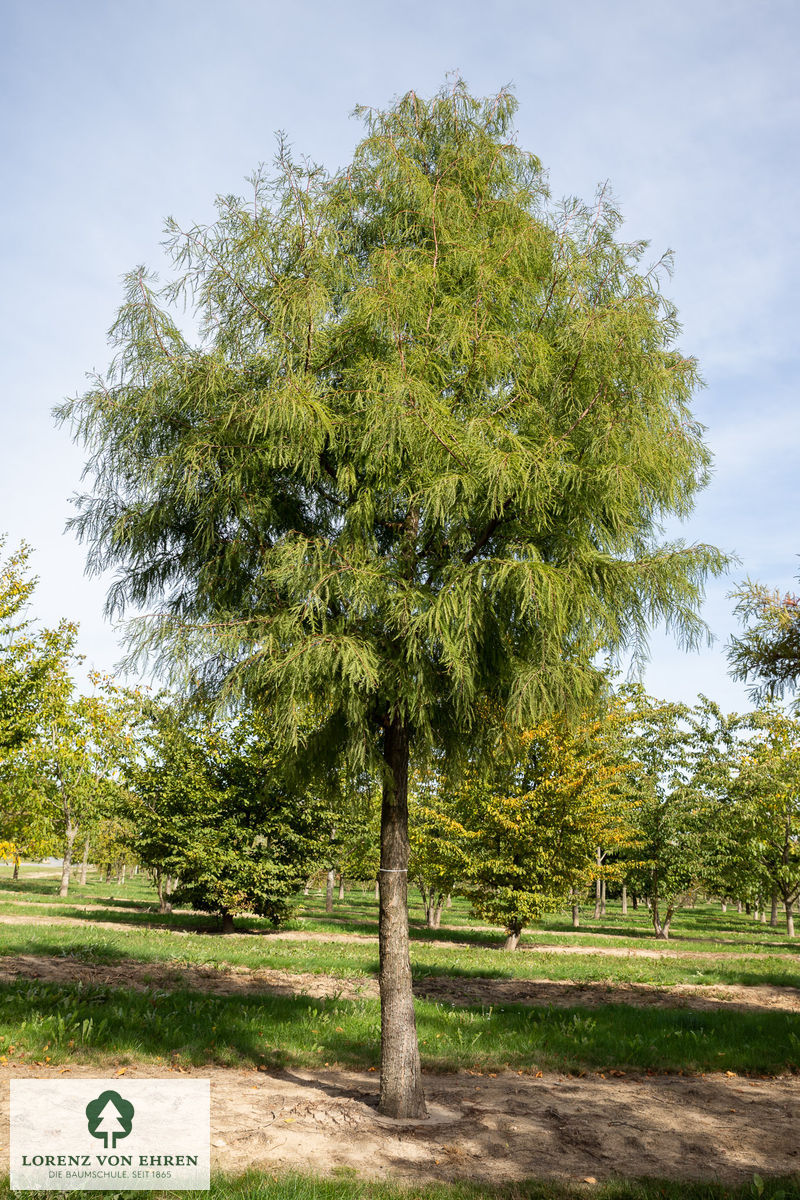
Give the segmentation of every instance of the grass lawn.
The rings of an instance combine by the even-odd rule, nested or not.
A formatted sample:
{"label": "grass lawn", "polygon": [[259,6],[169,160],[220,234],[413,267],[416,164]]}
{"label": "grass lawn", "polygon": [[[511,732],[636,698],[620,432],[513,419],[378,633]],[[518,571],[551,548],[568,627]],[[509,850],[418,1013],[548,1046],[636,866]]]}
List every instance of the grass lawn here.
{"label": "grass lawn", "polygon": [[[247,1067],[335,1067],[375,1069],[379,1061],[379,1006],[373,995],[312,999],[307,996],[243,992],[221,995],[154,982],[147,991],[104,983],[18,979],[0,984],[0,1063],[11,1065],[87,1063],[103,1068],[136,1062]],[[116,886],[91,875],[85,888],[73,883],[65,901],[57,898],[58,872],[29,866],[18,881],[0,874],[0,952],[5,955],[36,955],[100,966],[136,962],[146,983],[148,967],[268,968],[372,983],[377,975],[377,907],[371,890],[353,889],[327,915],[320,890],[299,897],[290,930],[309,936],[282,940],[262,920],[240,918],[240,936],[222,936],[213,917],[186,911],[160,915],[150,880],[140,875]],[[621,1003],[566,1007],[507,1003],[464,1006],[421,998],[415,1004],[423,1066],[430,1071],[606,1073],[649,1072],[773,1075],[800,1070],[800,1013],[760,1008],[639,1007]],[[616,984],[722,984],[800,987],[800,959],[784,931],[710,904],[678,913],[669,943],[655,940],[643,909],[624,916],[613,902],[604,920],[585,919],[577,932],[563,913],[527,931],[523,943],[538,948],[508,954],[499,949],[501,934],[481,926],[458,899],[443,915],[444,929],[427,930],[418,896],[412,895],[412,966],[416,980],[436,977]],[[589,1194],[608,1200],[711,1200],[800,1196],[789,1181],[753,1181],[739,1188],[648,1181],[569,1186],[535,1182],[498,1188],[436,1185],[407,1189],[348,1178],[324,1180],[301,1176],[217,1176],[211,1200],[284,1200],[354,1200],[366,1196],[388,1200],[560,1200]],[[631,951],[667,952],[667,957],[648,957]],[[330,935],[355,934],[350,940],[323,940]]]}
{"label": "grass lawn", "polygon": [[[241,1176],[214,1176],[209,1192],[149,1192],[153,1200],[181,1200],[188,1197],[206,1197],[210,1200],[576,1200],[591,1197],[595,1200],[798,1200],[797,1186],[791,1179],[754,1180],[737,1188],[711,1183],[694,1183],[653,1180],[615,1182],[573,1186],[557,1183],[533,1181],[496,1187],[463,1183],[405,1187],[381,1182],[366,1182],[348,1174],[343,1178],[323,1179],[297,1174],[274,1176],[251,1172]],[[0,1200],[37,1199],[43,1192],[9,1192],[7,1179],[0,1187]],[[68,1193],[43,1193],[47,1195],[69,1196],[79,1200],[97,1197],[97,1192],[72,1191]],[[115,1192],[112,1200],[142,1197],[142,1192]]]}

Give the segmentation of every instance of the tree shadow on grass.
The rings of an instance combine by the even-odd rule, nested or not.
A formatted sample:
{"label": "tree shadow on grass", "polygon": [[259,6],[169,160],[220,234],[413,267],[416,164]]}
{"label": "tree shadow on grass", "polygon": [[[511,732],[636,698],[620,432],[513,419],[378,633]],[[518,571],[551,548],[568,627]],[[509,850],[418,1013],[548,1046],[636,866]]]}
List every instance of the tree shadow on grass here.
{"label": "tree shadow on grass", "polygon": [[[270,993],[237,992],[223,995],[155,986],[141,990],[98,984],[19,980],[0,985],[0,1034],[35,1060],[47,1054],[55,1061],[92,1057],[178,1059],[196,1066],[207,1064],[274,1067],[339,1065],[363,1069],[378,1066],[380,1017],[377,999],[314,998],[275,987]],[[464,1006],[424,1000],[416,1004],[422,1063],[432,1070],[487,1069],[582,1071],[727,1071],[773,1074],[796,1070],[800,1061],[800,1016],[795,1013],[730,1009],[697,1011],[612,1004],[589,1008],[515,1005]]]}

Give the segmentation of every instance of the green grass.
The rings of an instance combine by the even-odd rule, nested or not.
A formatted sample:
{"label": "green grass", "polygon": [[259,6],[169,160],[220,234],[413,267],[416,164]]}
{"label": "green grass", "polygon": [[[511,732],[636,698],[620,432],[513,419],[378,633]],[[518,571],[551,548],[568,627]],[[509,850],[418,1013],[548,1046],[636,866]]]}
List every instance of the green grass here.
{"label": "green grass", "polygon": [[[618,903],[611,901],[606,917],[595,921],[582,912],[582,926],[574,931],[565,913],[548,916],[526,932],[523,943],[612,948],[688,951],[699,954],[777,954],[799,956],[798,944],[786,939],[782,923],[775,929],[732,911],[723,914],[717,904],[678,910],[668,943],[656,939],[644,907],[623,917]],[[107,883],[92,871],[84,888],[73,881],[67,900],[58,899],[58,872],[52,870],[47,877],[39,877],[44,868],[25,868],[21,879],[0,878],[0,912],[19,915],[57,912],[89,923],[99,920],[169,929],[213,931],[218,924],[215,918],[195,913],[158,914],[156,892],[146,875],[130,876],[124,885]],[[343,901],[335,901],[333,914],[324,913],[324,894],[319,890],[298,897],[295,918],[287,927],[314,932],[377,935],[377,909],[372,889],[349,889]],[[502,941],[502,934],[471,918],[468,902],[455,898],[452,908],[443,910],[443,929],[427,930],[419,894],[412,888],[410,895],[411,940],[435,946],[439,943],[457,941],[480,948],[497,947]],[[268,922],[244,916],[237,921],[242,930],[268,932]],[[83,912],[81,905],[99,905],[104,911]]]}
{"label": "green grass", "polygon": [[[23,1063],[170,1061],[175,1055],[190,1065],[343,1067],[369,1069],[379,1063],[379,1007],[376,999],[313,999],[304,996],[210,995],[187,991],[145,993],[119,988],[20,981],[0,985],[0,1060]],[[699,1012],[609,1004],[590,1009],[516,1006],[457,1007],[425,1000],[416,1002],[417,1023],[423,1067],[445,1072],[462,1069],[578,1072],[614,1070],[700,1073],[722,1070],[771,1075],[800,1069],[800,1016],[785,1012],[724,1009]]]}
{"label": "green grass", "polygon": [[[150,1192],[154,1200],[178,1200],[194,1197],[210,1200],[579,1200],[590,1196],[596,1200],[799,1200],[800,1188],[796,1179],[789,1178],[762,1180],[758,1177],[740,1186],[658,1180],[630,1180],[592,1185],[554,1181],[531,1181],[496,1186],[470,1183],[434,1184],[408,1186],[360,1179],[343,1171],[342,1177],[325,1179],[292,1173],[276,1175],[251,1171],[242,1176],[214,1175],[209,1192]],[[65,1193],[47,1192],[10,1192],[7,1178],[0,1183],[0,1200],[36,1200],[43,1196],[61,1197]],[[111,1200],[137,1200],[141,1192],[116,1192]],[[76,1200],[91,1200],[97,1192],[72,1191],[68,1194]]]}
{"label": "green grass", "polygon": [[[69,956],[83,961],[101,963],[133,959],[148,963],[279,969],[297,973],[329,974],[339,978],[376,977],[378,969],[378,944],[355,940],[350,943],[274,939],[269,934],[226,937],[144,925],[141,930],[99,929],[87,918],[85,925],[0,925],[0,953]],[[450,976],[463,978],[522,979],[607,983],[640,983],[667,986],[678,983],[755,985],[760,984],[800,987],[800,962],[759,955],[710,959],[699,954],[679,959],[549,953],[545,951],[505,953],[495,948],[448,947],[419,943],[412,945],[412,967],[415,977]]]}

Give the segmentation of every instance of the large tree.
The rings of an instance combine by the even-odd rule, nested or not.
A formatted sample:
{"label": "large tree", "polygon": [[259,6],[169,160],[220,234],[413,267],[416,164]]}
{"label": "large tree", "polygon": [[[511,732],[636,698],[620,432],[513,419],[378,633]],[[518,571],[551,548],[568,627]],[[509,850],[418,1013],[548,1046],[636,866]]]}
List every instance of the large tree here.
{"label": "large tree", "polygon": [[[710,459],[689,404],[698,380],[696,363],[676,350],[677,316],[661,292],[662,267],[643,269],[644,244],[618,241],[620,218],[609,198],[551,205],[541,164],[512,140],[513,96],[479,100],[459,80],[427,101],[411,91],[386,110],[359,109],[367,130],[348,167],[331,176],[281,150],[274,180],[256,175],[249,198],[221,197],[217,220],[208,227],[168,225],[176,278],[163,289],[143,268],[132,272],[113,334],[117,357],[89,392],[58,410],[88,450],[92,487],[74,520],[95,569],[118,568],[109,606],[146,605],[157,612],[140,627],[139,648],[158,648],[165,661],[188,661],[200,685],[229,701],[242,694],[272,704],[279,737],[296,745],[310,698],[321,724],[304,757],[345,755],[354,769],[380,769],[383,782],[380,880],[381,1111],[399,1117],[425,1113],[412,998],[407,922],[407,790],[410,756],[470,746],[486,728],[482,697],[515,727],[581,704],[595,689],[598,648],[643,647],[651,622],[664,619],[690,643],[704,632],[697,610],[706,573],[723,565],[714,548],[658,542],[661,518],[690,512]],[[194,307],[193,341],[177,324],[184,299]]]}

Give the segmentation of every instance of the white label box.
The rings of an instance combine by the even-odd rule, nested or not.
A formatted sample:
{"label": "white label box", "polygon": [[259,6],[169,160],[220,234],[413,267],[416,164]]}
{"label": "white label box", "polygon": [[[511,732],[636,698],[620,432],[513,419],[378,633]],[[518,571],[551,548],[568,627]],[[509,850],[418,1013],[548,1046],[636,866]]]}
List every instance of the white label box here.
{"label": "white label box", "polygon": [[210,1082],[206,1080],[129,1080],[115,1079],[12,1080],[10,1084],[10,1161],[12,1190],[208,1190],[210,1171]]}

